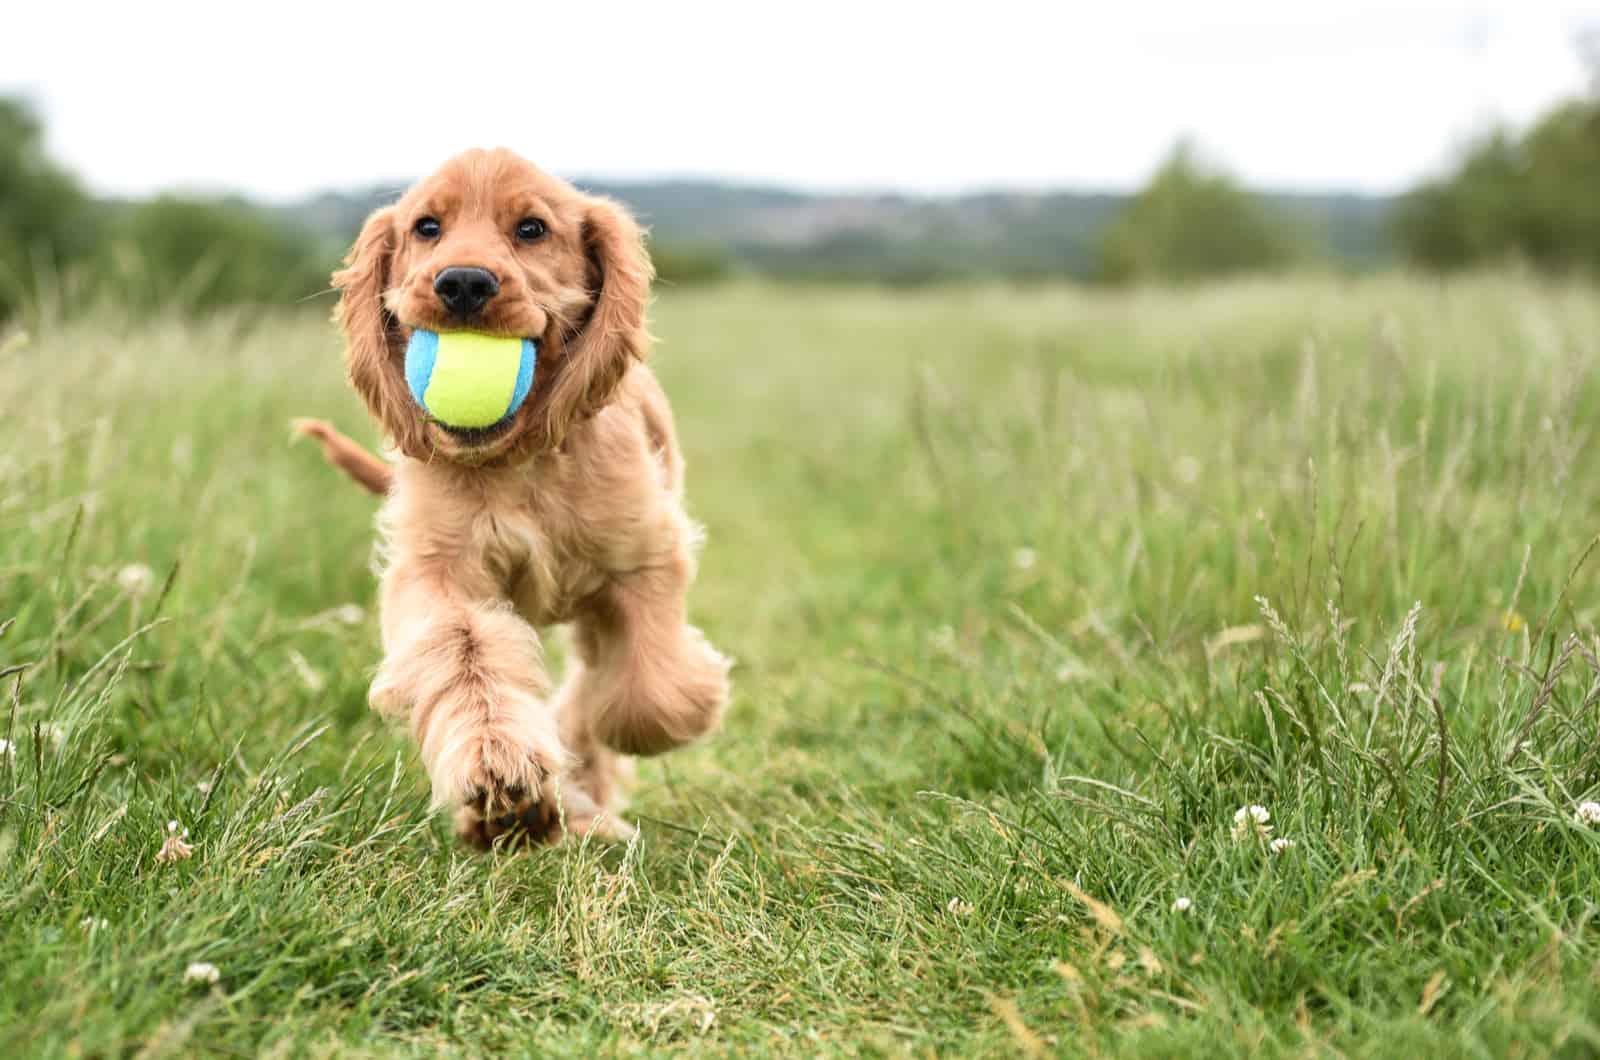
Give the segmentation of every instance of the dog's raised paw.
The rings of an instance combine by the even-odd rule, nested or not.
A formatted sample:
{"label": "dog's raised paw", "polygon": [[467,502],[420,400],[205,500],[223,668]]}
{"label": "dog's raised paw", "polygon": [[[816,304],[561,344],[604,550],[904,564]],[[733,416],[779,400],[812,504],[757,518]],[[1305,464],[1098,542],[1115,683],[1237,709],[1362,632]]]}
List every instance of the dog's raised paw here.
{"label": "dog's raised paw", "polygon": [[516,848],[557,843],[565,838],[590,836],[610,840],[628,840],[635,831],[629,823],[599,807],[580,786],[547,776],[536,793],[520,783],[474,790],[471,798],[456,811],[456,831],[462,840],[479,849]]}
{"label": "dog's raised paw", "polygon": [[499,843],[513,845],[550,842],[559,837],[559,814],[555,799],[556,783],[551,772],[536,762],[530,762],[524,774],[514,781],[491,773],[472,784],[456,812],[456,831],[464,841],[481,849],[489,849]]}

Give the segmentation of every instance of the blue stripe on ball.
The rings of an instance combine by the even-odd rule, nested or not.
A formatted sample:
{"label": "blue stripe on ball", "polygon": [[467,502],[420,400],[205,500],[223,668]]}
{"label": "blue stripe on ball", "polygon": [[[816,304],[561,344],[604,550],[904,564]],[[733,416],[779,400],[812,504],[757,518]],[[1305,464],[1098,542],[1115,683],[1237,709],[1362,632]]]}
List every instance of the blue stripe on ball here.
{"label": "blue stripe on ball", "polygon": [[[439,344],[439,336],[434,332],[417,328],[412,334],[405,356],[405,374],[408,387],[418,405],[426,409],[424,396],[434,368]],[[522,379],[519,374],[519,386]]]}
{"label": "blue stripe on ball", "polygon": [[515,387],[505,414],[508,417],[516,412],[525,400],[531,390],[537,361],[537,344],[533,339],[523,338],[522,353]]}

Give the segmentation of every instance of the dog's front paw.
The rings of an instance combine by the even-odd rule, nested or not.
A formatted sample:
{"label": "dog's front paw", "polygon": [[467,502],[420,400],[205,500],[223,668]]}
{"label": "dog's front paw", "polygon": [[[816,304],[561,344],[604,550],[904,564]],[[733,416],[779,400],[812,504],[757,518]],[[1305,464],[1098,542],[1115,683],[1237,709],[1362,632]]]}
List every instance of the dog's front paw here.
{"label": "dog's front paw", "polygon": [[625,840],[635,834],[632,826],[612,813],[603,809],[577,784],[554,777],[548,777],[537,798],[519,787],[504,790],[500,802],[488,791],[457,808],[455,819],[457,835],[464,841],[481,849],[490,849],[497,845],[518,847],[539,844],[555,844],[565,838],[591,836],[602,839]]}
{"label": "dog's front paw", "polygon": [[504,836],[514,841],[541,843],[559,839],[561,826],[560,779],[566,756],[552,735],[524,731],[513,733],[489,731],[468,738],[452,755],[436,764],[435,791],[455,808],[456,833],[469,844],[486,849]]}
{"label": "dog's front paw", "polygon": [[454,689],[412,715],[432,785],[435,805],[452,808],[458,835],[476,846],[487,847],[504,834],[515,831],[539,841],[547,839],[558,820],[558,779],[568,767],[568,758],[544,703],[538,697],[515,690]]}

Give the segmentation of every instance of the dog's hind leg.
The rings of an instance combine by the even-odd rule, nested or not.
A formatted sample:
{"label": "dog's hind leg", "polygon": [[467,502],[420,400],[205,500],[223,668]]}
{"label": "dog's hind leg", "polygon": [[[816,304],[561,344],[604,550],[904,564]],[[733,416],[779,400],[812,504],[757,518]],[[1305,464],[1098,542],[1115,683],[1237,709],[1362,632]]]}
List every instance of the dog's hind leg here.
{"label": "dog's hind leg", "polygon": [[[565,822],[567,831],[575,835],[595,835],[612,839],[628,839],[634,834],[635,828],[621,816],[633,777],[633,760],[601,745],[594,733],[590,715],[585,705],[584,692],[590,683],[579,647],[575,642],[568,659],[564,681],[553,702],[561,737],[571,763],[563,782],[566,790],[586,797],[593,807],[586,813],[580,799],[569,799]],[[584,631],[574,630],[576,640]]]}

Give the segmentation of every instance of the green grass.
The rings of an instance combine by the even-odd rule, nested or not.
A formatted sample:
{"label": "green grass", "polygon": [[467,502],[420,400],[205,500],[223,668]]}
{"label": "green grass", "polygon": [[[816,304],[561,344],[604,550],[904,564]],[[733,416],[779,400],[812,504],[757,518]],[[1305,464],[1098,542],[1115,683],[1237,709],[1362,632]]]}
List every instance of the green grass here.
{"label": "green grass", "polygon": [[[728,724],[712,741],[640,768],[637,843],[475,856],[426,811],[426,784],[411,748],[364,706],[377,646],[370,561],[373,504],[286,435],[290,415],[327,415],[371,439],[322,319],[131,323],[112,314],[0,346],[0,671],[0,732],[16,746],[0,765],[0,1055],[349,1054],[917,1053],[1497,1055],[1600,1052],[1600,832],[1574,820],[1577,801],[1600,797],[1600,556],[1583,561],[1599,527],[1600,303],[1593,290],[1500,275],[1451,281],[1309,279],[1137,294],[955,289],[908,294],[745,287],[665,293],[657,305],[658,358],[689,454],[691,507],[710,529],[692,609],[716,642],[741,661]],[[1263,804],[1289,851],[1231,837],[1235,810]],[[189,830],[192,859],[156,861],[169,819]],[[215,986],[183,982],[195,960],[221,970]]]}

